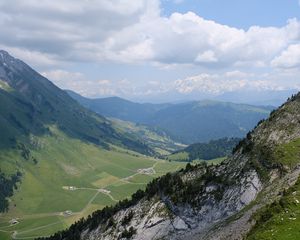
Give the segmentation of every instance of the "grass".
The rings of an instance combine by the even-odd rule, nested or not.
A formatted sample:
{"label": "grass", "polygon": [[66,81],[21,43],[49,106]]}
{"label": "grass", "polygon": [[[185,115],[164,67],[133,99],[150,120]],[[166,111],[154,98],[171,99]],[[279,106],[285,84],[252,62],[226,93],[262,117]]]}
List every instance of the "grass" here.
{"label": "grass", "polygon": [[164,173],[170,172],[175,170],[179,170],[185,166],[186,162],[185,163],[183,162],[161,161],[158,161],[154,167],[155,172],[156,170],[157,175],[154,176],[162,175]]}
{"label": "grass", "polygon": [[11,234],[10,233],[2,232],[0,230],[0,239],[3,240],[10,240],[11,238]]}
{"label": "grass", "polygon": [[179,153],[175,153],[168,156],[167,159],[173,161],[188,161],[189,159],[189,153],[187,152],[177,152]]}
{"label": "grass", "polygon": [[155,176],[151,175],[140,174],[136,175],[128,180],[129,182],[138,184],[143,183],[145,184],[151,181]]}
{"label": "grass", "polygon": [[277,147],[275,151],[275,157],[276,161],[281,163],[291,168],[295,167],[300,161],[300,139],[296,139],[296,140],[290,142],[286,144],[283,144]]}
{"label": "grass", "polygon": [[247,240],[296,240],[300,239],[300,178],[297,183],[287,191],[285,193],[283,197],[279,201],[265,207],[258,212],[255,216],[257,222],[256,224],[247,237]]}
{"label": "grass", "polygon": [[[255,216],[256,224],[247,237],[247,239],[252,240],[296,240],[300,239],[300,177],[295,185],[286,190],[280,200],[268,205],[260,210]],[[279,145],[274,152],[275,161],[284,165],[292,169],[300,162],[300,139],[297,139],[286,144]]]}
{"label": "grass", "polygon": [[[0,215],[0,239],[10,239],[13,231],[17,231],[17,238],[27,238],[50,235],[67,227],[75,221],[90,214],[97,209],[101,209],[105,206],[115,204],[114,200],[120,200],[130,196],[137,190],[144,187],[152,178],[183,167],[185,163],[162,161],[113,146],[114,150],[110,151],[102,149],[92,144],[88,144],[69,137],[54,127],[50,127],[52,134],[34,138],[42,145],[30,151],[30,156],[36,159],[39,163],[35,164],[30,160],[24,160],[16,150],[6,151],[0,151],[0,168],[12,173],[18,169],[23,172],[22,182],[10,201],[10,208],[8,212]],[[136,173],[140,169],[155,167],[156,174],[150,176]],[[20,223],[9,228],[9,233],[5,233],[8,223],[12,218],[19,218]],[[104,188],[110,191],[111,197],[106,194],[97,192],[97,188]],[[60,213],[70,209],[74,215],[70,216],[65,216]],[[73,191],[64,189],[63,186],[74,186],[80,188]],[[133,176],[129,183],[122,179]]]}
{"label": "grass", "polygon": [[115,128],[124,133],[124,132],[131,133],[139,137],[137,138],[141,139],[154,149],[157,154],[162,156],[170,154],[170,153],[183,148],[187,146],[186,145],[179,143],[175,142],[168,134],[161,130],[157,129],[154,128],[156,127],[150,127],[145,125],[137,124],[131,122],[125,121],[118,119],[111,118],[110,120],[112,121]]}
{"label": "grass", "polygon": [[101,206],[103,207],[112,205],[113,203],[110,197],[105,194],[101,193],[99,193],[92,203],[95,205]]}
{"label": "grass", "polygon": [[122,200],[122,199],[130,197],[131,195],[139,189],[144,189],[146,185],[146,184],[139,185],[135,184],[127,183],[122,183],[120,184],[115,184],[111,186],[110,185],[107,189],[111,191],[111,195],[117,200]]}

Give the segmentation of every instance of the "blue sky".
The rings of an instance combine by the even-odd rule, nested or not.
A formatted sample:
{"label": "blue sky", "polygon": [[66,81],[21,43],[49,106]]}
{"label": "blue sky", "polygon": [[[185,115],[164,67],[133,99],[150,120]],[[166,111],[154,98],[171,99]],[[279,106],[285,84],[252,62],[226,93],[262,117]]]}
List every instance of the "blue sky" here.
{"label": "blue sky", "polygon": [[162,2],[163,14],[169,15],[176,11],[183,13],[190,11],[194,12],[206,19],[210,19],[220,23],[239,28],[247,29],[253,25],[266,26],[285,26],[287,19],[300,17],[298,0],[220,0],[165,0]]}
{"label": "blue sky", "polygon": [[281,97],[281,101],[290,94],[300,89],[300,6],[298,0],[168,0],[62,0],[14,0],[8,1],[0,0],[0,48],[23,60],[63,89],[70,89],[88,97],[118,96],[137,101],[159,102],[209,99],[218,99],[238,102],[269,103],[270,99]]}

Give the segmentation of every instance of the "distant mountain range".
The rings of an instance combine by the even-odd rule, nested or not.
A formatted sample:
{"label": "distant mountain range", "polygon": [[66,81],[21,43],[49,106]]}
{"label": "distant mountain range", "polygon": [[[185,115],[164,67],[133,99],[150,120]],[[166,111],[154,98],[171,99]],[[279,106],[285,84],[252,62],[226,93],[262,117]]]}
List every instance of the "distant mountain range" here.
{"label": "distant mountain range", "polygon": [[168,134],[178,141],[188,144],[199,142],[207,142],[214,139],[219,139],[225,137],[243,137],[250,129],[254,127],[259,120],[267,118],[273,107],[269,106],[255,106],[244,104],[238,104],[226,102],[212,101],[196,101],[177,104],[166,103],[165,104],[136,103],[118,97],[114,97],[95,99],[89,99],[81,96],[71,91],[67,91],[71,97],[72,97],[84,106],[102,115],[109,117],[117,118],[122,120],[145,124],[158,127],[165,130]]}
{"label": "distant mountain range", "polygon": [[299,91],[296,89],[291,89],[289,90],[267,91],[255,91],[247,90],[236,92],[228,92],[216,97],[216,100],[232,102],[239,103],[244,103],[257,106],[261,105],[268,106],[275,106],[277,107],[284,103],[287,99],[287,98],[293,94],[297,93]]}

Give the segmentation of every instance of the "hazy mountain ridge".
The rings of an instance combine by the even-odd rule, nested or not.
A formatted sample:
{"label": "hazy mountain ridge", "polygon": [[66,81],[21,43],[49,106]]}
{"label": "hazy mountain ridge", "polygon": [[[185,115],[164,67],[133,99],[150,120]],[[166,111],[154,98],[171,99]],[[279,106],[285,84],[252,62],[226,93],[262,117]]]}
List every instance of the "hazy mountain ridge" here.
{"label": "hazy mountain ridge", "polygon": [[199,142],[207,142],[213,139],[219,139],[225,137],[242,137],[260,120],[267,117],[273,108],[271,107],[261,107],[244,104],[238,104],[214,101],[203,101],[189,102],[177,104],[143,104],[135,103],[119,98],[89,99],[83,97],[75,93],[67,91],[70,95],[84,106],[92,110],[105,116],[117,118],[124,120],[145,124],[153,126],[157,126],[163,129],[171,136],[178,141],[188,144]]}
{"label": "hazy mountain ridge", "polygon": [[271,117],[261,123],[242,140],[235,150],[233,156],[221,164],[216,166],[197,165],[193,167],[188,165],[186,169],[173,174],[169,174],[153,181],[149,184],[144,192],[140,191],[133,195],[132,200],[120,203],[115,207],[96,212],[91,217],[76,224],[67,231],[58,234],[49,239],[72,239],[75,235],[75,239],[119,239],[123,238],[140,239],[219,239],[244,239],[257,220],[252,216],[260,208],[279,199],[282,191],[295,183],[300,173],[299,163],[300,145],[299,141],[300,137],[300,93],[290,99],[277,110],[272,112]]}

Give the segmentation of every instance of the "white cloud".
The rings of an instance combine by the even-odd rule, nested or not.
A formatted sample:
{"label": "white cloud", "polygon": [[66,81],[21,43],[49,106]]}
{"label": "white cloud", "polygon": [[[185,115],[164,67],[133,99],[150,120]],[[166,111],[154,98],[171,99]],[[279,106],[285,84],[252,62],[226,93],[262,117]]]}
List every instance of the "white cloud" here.
{"label": "white cloud", "polygon": [[[0,42],[5,49],[14,48],[18,48],[50,55],[70,62],[77,61],[98,61],[107,59],[117,51],[117,52],[126,50],[127,43],[125,38],[119,49],[112,50],[108,49],[110,40],[115,41],[111,37],[116,32],[133,25],[140,21],[140,17],[154,17],[159,15],[160,8],[158,0],[94,0],[46,0],[42,1],[34,0],[29,0],[25,2],[20,0],[14,0],[10,1],[0,0]],[[131,43],[130,49],[135,48]]]}
{"label": "white cloud", "polygon": [[295,19],[290,20],[285,27],[264,27],[254,26],[246,31],[204,19],[192,12],[184,13],[174,13],[169,17],[160,16],[160,0],[138,0],[134,1],[128,0],[47,0],[43,1],[33,0],[24,1],[18,0],[5,1],[0,0],[0,44],[6,48],[17,48],[36,53],[36,59],[46,57],[52,61],[57,61],[57,65],[62,61],[70,62],[79,61],[110,61],[130,63],[136,63],[145,62],[159,64],[194,64],[209,67],[222,68],[226,66],[239,66],[264,67],[269,65],[271,60],[290,45],[299,42],[300,36],[300,22]]}
{"label": "white cloud", "polygon": [[103,79],[93,80],[88,78],[83,74],[79,72],[71,72],[59,69],[57,70],[47,71],[42,73],[42,75],[49,79],[55,84],[62,89],[72,90],[82,95],[87,97],[112,96],[126,96],[131,95],[146,94],[138,88],[127,79],[123,79],[112,81],[114,80]]}
{"label": "white cloud", "polygon": [[[73,82],[80,81],[84,81],[85,79],[84,75],[82,73],[76,72],[69,72],[64,70],[58,69],[59,70],[54,70],[41,73],[42,75],[51,80],[57,84],[60,85],[65,83],[65,81]],[[62,88],[64,88],[63,86]]]}
{"label": "white cloud", "polygon": [[9,52],[13,56],[18,58],[30,65],[37,66],[41,66],[46,68],[55,66],[59,65],[63,65],[67,64],[66,62],[60,59],[59,58],[59,57],[54,55],[36,51],[31,51],[26,49],[15,47],[10,47],[4,46],[0,44],[0,49],[4,49]]}
{"label": "white cloud", "polygon": [[299,71],[296,69],[289,69],[281,72],[276,71],[259,74],[239,71],[237,70],[218,73],[204,73],[179,79],[175,81],[162,81],[154,80],[141,84],[137,84],[126,79],[112,80],[103,79],[97,80],[91,80],[81,73],[77,72],[70,72],[63,70],[55,70],[41,73],[46,77],[53,81],[56,85],[63,89],[67,89],[72,90],[84,96],[89,97],[119,96],[127,98],[136,98],[143,99],[147,97],[154,97],[162,95],[171,96],[193,98],[201,96],[205,96],[212,97],[221,95],[224,93],[242,92],[255,91],[253,92],[278,91],[292,89],[300,89],[299,80],[298,81]]}
{"label": "white cloud", "polygon": [[205,63],[216,62],[219,60],[216,57],[214,52],[210,50],[206,51],[205,51],[197,56],[195,60],[196,62]]}
{"label": "white cloud", "polygon": [[276,91],[285,89],[281,85],[274,83],[274,81],[269,80],[265,77],[262,78],[265,80],[259,80],[259,76],[255,76],[244,72],[236,71],[226,72],[222,74],[207,74],[207,73],[189,77],[175,81],[174,86],[175,90],[182,94],[190,94],[194,92],[203,93],[208,93],[214,95],[219,95],[226,92],[232,92],[244,90],[267,91]]}
{"label": "white cloud", "polygon": [[[239,29],[206,19],[192,12],[182,13],[174,13],[167,17],[161,15],[160,0],[30,0],[26,1],[18,0],[0,0],[0,49],[4,49],[33,66],[43,70],[46,77],[62,88],[72,89],[88,97],[118,95],[122,96],[145,95],[172,92],[187,95],[191,93],[203,93],[220,94],[224,92],[237,91],[241,89],[272,90],[279,90],[285,88],[295,88],[299,85],[300,47],[300,21],[291,18],[284,27],[267,27],[253,26],[248,29]],[[109,65],[113,63],[138,64],[149,66],[147,74],[153,66],[159,69],[153,77],[156,81],[151,81],[149,76],[144,77],[150,81],[138,84],[138,80],[125,79],[113,80],[106,79],[96,80],[89,79],[80,72],[80,64],[86,62],[100,63],[104,62]],[[174,82],[169,76],[165,79],[161,79],[157,76],[159,71],[180,73],[181,79]],[[79,67],[77,72],[69,72],[62,69],[73,62]],[[127,78],[125,71],[121,78]],[[187,72],[191,69],[192,74]]]}
{"label": "white cloud", "polygon": [[82,73],[76,72],[70,72],[63,70],[54,70],[52,71],[43,72],[42,75],[49,79],[60,88],[65,89],[72,90],[84,96],[88,96],[90,97],[102,95],[100,96],[111,96],[116,94],[116,93],[113,87],[113,83],[108,80],[90,80],[85,77]]}
{"label": "white cloud", "polygon": [[293,68],[300,67],[300,44],[294,44],[292,45],[291,45],[278,56],[271,62],[272,66],[280,68]]}

